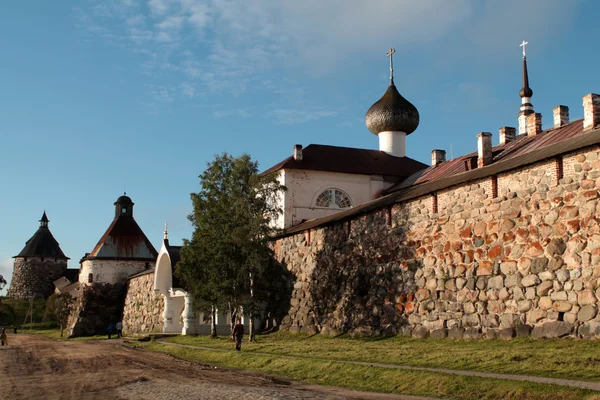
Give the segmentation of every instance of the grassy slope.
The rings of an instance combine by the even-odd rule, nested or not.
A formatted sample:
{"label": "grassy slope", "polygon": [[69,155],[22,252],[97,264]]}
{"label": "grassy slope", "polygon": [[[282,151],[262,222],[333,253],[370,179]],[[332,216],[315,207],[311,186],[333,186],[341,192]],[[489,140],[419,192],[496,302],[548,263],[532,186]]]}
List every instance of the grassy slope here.
{"label": "grassy slope", "polygon": [[[600,399],[596,393],[579,389],[523,382],[460,376],[418,371],[396,370],[368,366],[352,365],[329,361],[310,359],[290,359],[275,355],[269,356],[257,355],[247,351],[248,345],[241,353],[199,350],[165,345],[155,342],[134,343],[137,348],[170,354],[183,359],[216,365],[228,368],[236,368],[257,371],[268,374],[288,377],[311,383],[344,387],[359,390],[401,394],[407,394],[456,399],[508,399],[531,400],[546,399],[551,400]],[[228,342],[228,349],[233,346]]]}
{"label": "grassy slope", "polygon": [[[18,300],[12,299],[2,298],[0,303],[8,305],[12,308],[15,314],[15,319],[12,324],[20,327],[23,323],[29,309],[30,304],[29,301],[23,300]],[[45,300],[37,300],[33,302],[33,322],[36,323],[42,322],[45,310]],[[26,322],[29,323],[29,317]]]}
{"label": "grassy slope", "polygon": [[[257,336],[257,343],[244,344],[244,352],[261,352],[276,355],[291,355],[305,357],[374,362],[379,363],[489,372],[540,376],[566,379],[600,381],[600,345],[599,341],[579,340],[546,340],[516,339],[511,341],[491,340],[452,340],[446,339],[436,340],[430,339],[422,340],[398,337],[386,338],[353,339],[345,337],[332,338],[316,336],[310,337],[300,334],[277,333],[270,335]],[[213,340],[207,337],[194,337],[182,336],[168,339],[176,343],[197,345],[227,349],[231,349],[233,345],[229,340],[221,339]]]}

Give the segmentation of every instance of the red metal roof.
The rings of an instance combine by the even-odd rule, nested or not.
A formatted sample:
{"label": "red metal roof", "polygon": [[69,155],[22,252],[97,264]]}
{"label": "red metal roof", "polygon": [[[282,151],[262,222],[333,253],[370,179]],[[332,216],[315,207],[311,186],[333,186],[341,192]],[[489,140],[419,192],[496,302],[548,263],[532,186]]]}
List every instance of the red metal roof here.
{"label": "red metal roof", "polygon": [[90,254],[85,256],[82,260],[89,259],[118,259],[155,260],[158,254],[155,249],[133,217],[121,215],[115,218],[109,227]]}
{"label": "red metal roof", "polygon": [[[583,119],[572,122],[562,127],[549,129],[542,132],[534,136],[519,135],[512,141],[505,144],[493,147],[493,159],[492,164],[497,162],[506,160],[523,155],[542,148],[559,143],[583,133]],[[387,189],[385,193],[390,193],[407,187],[448,178],[450,177],[470,170],[468,166],[473,158],[476,164],[477,152],[473,152],[451,160],[442,163],[435,167],[430,167],[422,171],[418,171],[411,177]]]}

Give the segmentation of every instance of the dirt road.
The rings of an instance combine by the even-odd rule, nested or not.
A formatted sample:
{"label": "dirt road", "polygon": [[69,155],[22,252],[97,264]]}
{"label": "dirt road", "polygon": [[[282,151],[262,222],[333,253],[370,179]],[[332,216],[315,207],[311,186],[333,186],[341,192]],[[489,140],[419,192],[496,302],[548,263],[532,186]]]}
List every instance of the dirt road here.
{"label": "dirt road", "polygon": [[390,399],[418,400],[418,397],[373,394],[320,386],[296,384],[283,379],[277,379],[254,374],[219,369],[206,365],[184,361],[165,355],[131,349],[120,344],[119,340],[105,341],[58,341],[35,335],[18,334],[8,336],[9,346],[0,347],[0,398],[16,400],[27,399],[142,399],[146,400],[236,399]]}

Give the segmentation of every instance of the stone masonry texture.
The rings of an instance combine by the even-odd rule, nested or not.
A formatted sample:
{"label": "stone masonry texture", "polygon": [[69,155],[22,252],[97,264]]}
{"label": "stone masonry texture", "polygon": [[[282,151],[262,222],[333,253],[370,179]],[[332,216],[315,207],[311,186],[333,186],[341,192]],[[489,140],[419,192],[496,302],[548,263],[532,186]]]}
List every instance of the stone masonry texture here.
{"label": "stone masonry texture", "polygon": [[164,300],[162,296],[155,294],[154,289],[154,273],[148,273],[130,279],[126,297],[123,315],[123,332],[126,334],[152,332],[158,332],[162,331],[162,315],[164,308]]}
{"label": "stone masonry texture", "polygon": [[121,283],[111,284],[104,283],[100,284],[96,283],[95,284],[83,286],[80,296],[76,300],[74,309],[69,317],[67,325],[67,333],[68,337],[86,336],[106,334],[109,323],[115,324],[122,319],[123,304],[126,293],[126,285]]}
{"label": "stone masonry texture", "polygon": [[64,274],[67,268],[67,260],[61,259],[34,257],[25,258],[19,257],[14,260],[14,268],[10,287],[6,297],[22,300],[28,300],[32,298],[41,299],[47,299],[54,291],[54,286],[53,282]]}
{"label": "stone masonry texture", "polygon": [[274,244],[275,256],[295,277],[288,313],[282,322],[282,329],[336,335],[343,332],[363,336],[382,334],[462,338],[508,338],[530,335],[537,338],[572,336],[591,338],[600,336],[600,316],[598,312],[600,293],[600,148],[590,148],[561,156],[561,176],[553,159],[496,176],[497,190],[492,190],[492,177],[436,192],[437,207],[432,206],[433,194],[326,226],[279,239]]}

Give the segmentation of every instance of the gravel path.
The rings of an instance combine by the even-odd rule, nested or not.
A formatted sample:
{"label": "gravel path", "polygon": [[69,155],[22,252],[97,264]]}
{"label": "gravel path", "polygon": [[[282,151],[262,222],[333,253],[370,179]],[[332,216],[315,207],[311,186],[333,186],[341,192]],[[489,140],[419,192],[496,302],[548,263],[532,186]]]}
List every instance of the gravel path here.
{"label": "gravel path", "polygon": [[147,400],[242,399],[246,400],[279,399],[301,400],[310,399],[342,400],[346,399],[427,400],[423,397],[401,396],[352,391],[339,388],[300,384],[284,379],[217,368],[213,366],[184,361],[167,355],[132,349],[123,345],[120,340],[60,341],[35,335],[19,334],[9,334],[8,339],[10,346],[0,346],[0,398],[13,400],[74,399],[120,399]]}
{"label": "gravel path", "polygon": [[[291,356],[286,355],[279,357],[299,359],[306,359],[345,363],[357,365],[364,365],[384,368],[395,369],[413,370],[457,375],[519,381],[526,381],[544,384],[550,384],[580,388],[596,391],[600,391],[600,382],[579,381],[573,380],[519,375],[491,373],[474,371],[443,369],[438,368],[416,367],[412,366],[388,364],[368,362],[337,360],[311,357]],[[185,345],[173,343],[162,340],[158,340],[161,344],[214,351],[232,352],[231,350],[217,349],[208,347]],[[274,354],[259,352],[251,352],[251,354],[270,356],[274,356]]]}

